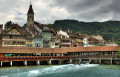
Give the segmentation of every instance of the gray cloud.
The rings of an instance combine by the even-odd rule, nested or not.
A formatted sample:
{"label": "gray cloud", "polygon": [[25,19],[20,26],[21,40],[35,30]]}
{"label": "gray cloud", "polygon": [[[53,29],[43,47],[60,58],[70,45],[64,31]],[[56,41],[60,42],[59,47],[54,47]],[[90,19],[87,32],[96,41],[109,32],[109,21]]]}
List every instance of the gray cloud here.
{"label": "gray cloud", "polygon": [[104,21],[111,20],[120,20],[120,18],[117,17],[120,17],[120,7],[119,3],[120,5],[120,0],[73,0],[75,1],[71,0],[53,0],[55,1],[55,5],[58,7],[61,7],[66,9],[71,15],[70,17],[72,18],[76,18],[80,20],[89,21],[102,21],[106,20]]}
{"label": "gray cloud", "polygon": [[[45,24],[46,23],[52,23],[56,20],[61,19],[76,19],[82,21],[99,21],[116,20],[120,20],[120,0],[32,0],[33,8],[35,12],[35,20]],[[0,0],[1,5],[0,6],[0,24],[3,24],[8,21],[11,20],[16,23],[20,23],[18,24],[22,25],[25,23],[26,23],[27,16],[26,16],[29,6],[29,0]]]}

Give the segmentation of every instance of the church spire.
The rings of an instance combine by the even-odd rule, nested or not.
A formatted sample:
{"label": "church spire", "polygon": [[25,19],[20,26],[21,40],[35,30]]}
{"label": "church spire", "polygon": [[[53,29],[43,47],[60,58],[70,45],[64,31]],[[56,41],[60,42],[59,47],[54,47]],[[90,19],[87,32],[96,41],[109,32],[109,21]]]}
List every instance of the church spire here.
{"label": "church spire", "polygon": [[34,14],[33,8],[32,7],[31,0],[30,0],[30,4],[29,9],[27,14]]}
{"label": "church spire", "polygon": [[30,6],[31,4],[31,0],[30,1]]}
{"label": "church spire", "polygon": [[27,13],[27,27],[31,27],[34,26],[34,13],[31,2],[30,0],[30,4],[29,9]]}

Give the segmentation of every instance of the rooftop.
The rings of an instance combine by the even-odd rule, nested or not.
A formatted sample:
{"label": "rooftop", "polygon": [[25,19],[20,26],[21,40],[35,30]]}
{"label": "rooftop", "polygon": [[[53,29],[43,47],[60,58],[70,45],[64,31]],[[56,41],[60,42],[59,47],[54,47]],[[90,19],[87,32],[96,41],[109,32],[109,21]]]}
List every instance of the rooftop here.
{"label": "rooftop", "polygon": [[97,52],[106,51],[104,52],[109,51],[118,51],[120,48],[120,46],[100,46],[96,47],[76,47],[62,48],[38,48],[30,47],[32,48],[26,47],[0,47],[0,53],[60,53],[75,52],[94,52],[99,51]]}

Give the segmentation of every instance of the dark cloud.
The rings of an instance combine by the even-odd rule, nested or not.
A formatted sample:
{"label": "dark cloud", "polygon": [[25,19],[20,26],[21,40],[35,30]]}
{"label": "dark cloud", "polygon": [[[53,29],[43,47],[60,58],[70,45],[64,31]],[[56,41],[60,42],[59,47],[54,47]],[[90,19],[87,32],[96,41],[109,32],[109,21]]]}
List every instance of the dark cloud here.
{"label": "dark cloud", "polygon": [[[120,0],[32,0],[32,3],[35,14],[35,20],[40,21],[40,23],[54,23],[55,20],[64,19],[76,19],[82,21],[99,21],[116,20],[120,20]],[[17,23],[23,24],[27,22],[27,17],[26,15],[29,7],[30,1],[31,0],[0,0],[1,5],[0,6],[0,23],[4,24],[6,22],[10,20],[11,20]]]}
{"label": "dark cloud", "polygon": [[97,21],[112,20],[120,20],[120,18],[117,17],[120,17],[120,7],[119,3],[120,5],[120,0],[54,0],[55,2],[56,7],[64,8],[71,14],[71,18],[75,18],[86,21]]}

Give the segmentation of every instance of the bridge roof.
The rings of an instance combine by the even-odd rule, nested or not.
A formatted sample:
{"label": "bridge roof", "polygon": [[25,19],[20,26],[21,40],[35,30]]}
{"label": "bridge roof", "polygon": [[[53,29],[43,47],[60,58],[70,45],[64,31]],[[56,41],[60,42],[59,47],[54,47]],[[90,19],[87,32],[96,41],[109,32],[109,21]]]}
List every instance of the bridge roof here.
{"label": "bridge roof", "polygon": [[120,46],[100,46],[96,47],[76,47],[62,48],[37,48],[31,47],[33,48],[25,47],[0,47],[0,53],[60,53],[75,52],[91,52],[106,51],[118,51],[120,48]]}
{"label": "bridge roof", "polygon": [[63,49],[59,48],[42,48],[30,47],[32,48],[26,47],[0,47],[0,53],[65,53],[65,51]]}
{"label": "bridge roof", "polygon": [[120,46],[99,46],[97,47],[80,47],[72,48],[68,48],[68,51],[66,52],[96,52],[97,50],[97,52],[101,51],[99,52],[104,51],[119,51],[120,50]]}

